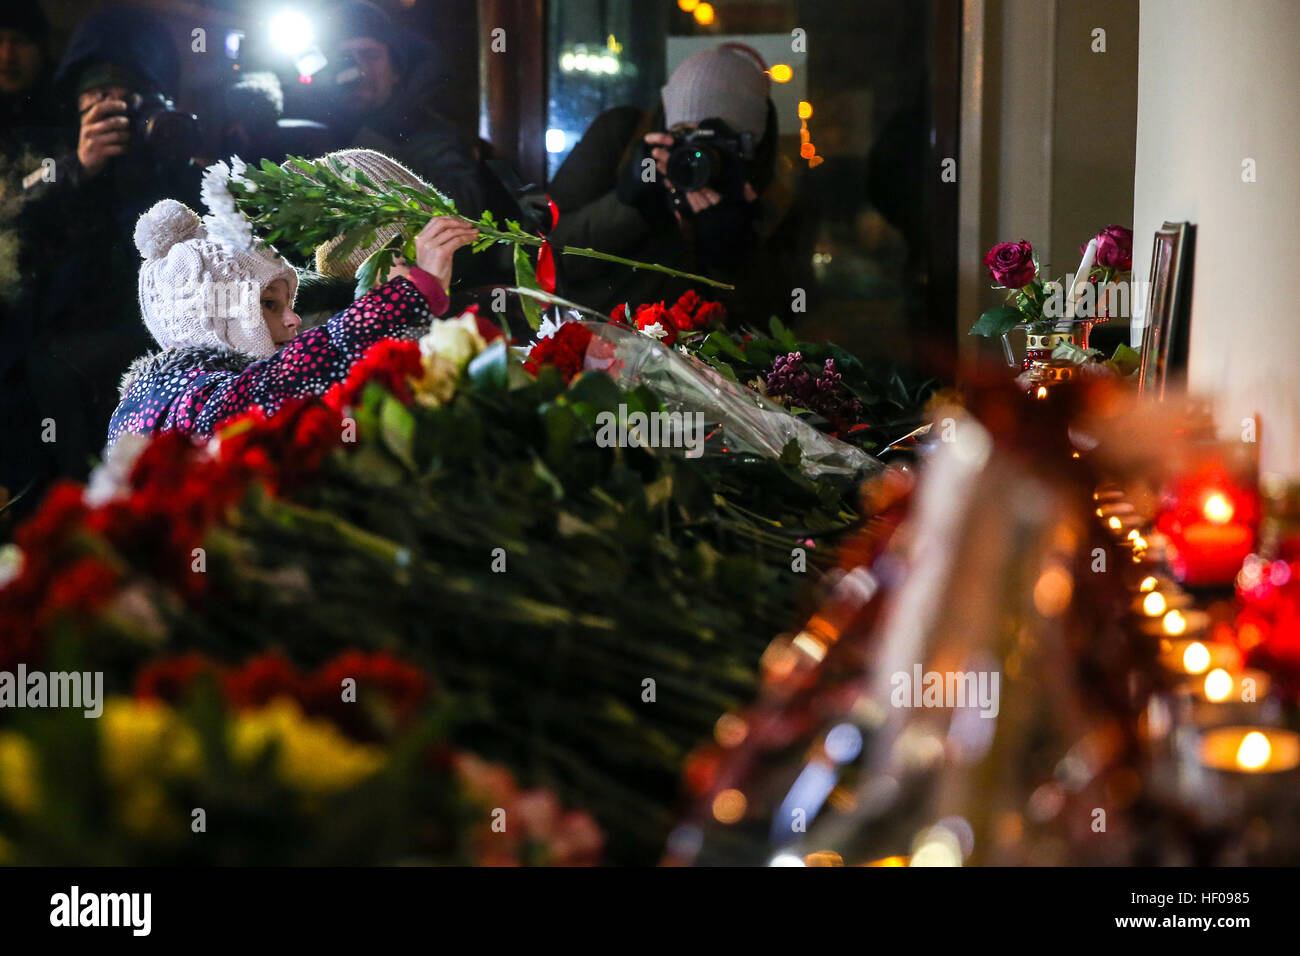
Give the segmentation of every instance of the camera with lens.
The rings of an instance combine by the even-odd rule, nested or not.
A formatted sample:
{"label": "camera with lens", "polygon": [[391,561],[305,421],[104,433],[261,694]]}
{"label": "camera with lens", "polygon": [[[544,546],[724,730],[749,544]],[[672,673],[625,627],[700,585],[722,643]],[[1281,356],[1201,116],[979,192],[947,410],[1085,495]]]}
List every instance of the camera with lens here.
{"label": "camera with lens", "polygon": [[698,127],[688,132],[675,134],[665,172],[676,190],[673,200],[678,210],[686,214],[691,210],[682,193],[708,188],[718,191],[724,201],[742,199],[745,182],[750,178],[755,149],[754,134],[733,132],[723,120],[709,119],[701,122]]}
{"label": "camera with lens", "polygon": [[139,143],[161,163],[176,162],[190,158],[200,151],[201,141],[198,119],[194,114],[177,110],[173,102],[157,91],[133,93],[127,98],[127,115],[132,143]]}

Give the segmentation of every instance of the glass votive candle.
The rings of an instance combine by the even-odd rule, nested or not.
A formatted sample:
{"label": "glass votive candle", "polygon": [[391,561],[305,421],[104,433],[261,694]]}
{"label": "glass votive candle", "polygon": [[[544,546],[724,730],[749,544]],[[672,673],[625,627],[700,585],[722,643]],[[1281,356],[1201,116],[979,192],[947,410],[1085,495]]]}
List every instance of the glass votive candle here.
{"label": "glass votive candle", "polygon": [[1235,646],[1222,642],[1187,639],[1163,639],[1160,644],[1158,659],[1162,666],[1173,673],[1188,675],[1203,675],[1215,669],[1225,669],[1229,674],[1239,671],[1241,667],[1241,653]]}
{"label": "glass votive candle", "polygon": [[1233,773],[1254,774],[1286,772],[1300,765],[1300,734],[1282,728],[1246,725],[1234,725],[1205,730],[1200,739],[1199,757],[1202,764],[1211,769]]}

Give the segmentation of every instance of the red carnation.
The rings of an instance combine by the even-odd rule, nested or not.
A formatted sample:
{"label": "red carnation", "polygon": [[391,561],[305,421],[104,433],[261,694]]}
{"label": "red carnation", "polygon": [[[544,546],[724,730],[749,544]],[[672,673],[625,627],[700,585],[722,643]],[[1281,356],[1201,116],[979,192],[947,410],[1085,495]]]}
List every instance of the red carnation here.
{"label": "red carnation", "polygon": [[276,651],[247,660],[243,666],[225,676],[223,683],[227,698],[235,708],[247,709],[264,707],[277,697],[288,697],[298,701],[301,697],[302,679],[290,661]]}
{"label": "red carnation", "polygon": [[666,345],[670,346],[676,343],[680,329],[662,302],[659,303],[643,305],[637,311],[634,318],[634,322],[639,331],[645,332],[649,328],[657,324],[663,328],[665,334],[661,337],[661,341]]}
{"label": "red carnation", "polygon": [[593,333],[579,322],[567,322],[560,325],[554,334],[536,343],[530,351],[525,367],[531,374],[536,375],[543,364],[556,367],[568,383],[583,370],[587,348],[593,337]]}
{"label": "red carnation", "polygon": [[147,663],[137,675],[134,685],[134,695],[141,699],[157,699],[173,705],[181,703],[198,676],[205,672],[217,674],[219,669],[217,664],[197,652],[192,652],[181,656],[161,659]]}
{"label": "red carnation", "polygon": [[623,323],[628,323],[628,306],[624,303],[617,304],[611,313],[611,319],[616,322]]}
{"label": "red carnation", "polygon": [[353,365],[347,377],[342,383],[331,388],[326,397],[327,403],[336,408],[341,408],[354,404],[369,382],[374,381],[403,403],[409,404],[413,398],[408,382],[409,378],[420,379],[424,373],[418,342],[388,338],[376,342]]}

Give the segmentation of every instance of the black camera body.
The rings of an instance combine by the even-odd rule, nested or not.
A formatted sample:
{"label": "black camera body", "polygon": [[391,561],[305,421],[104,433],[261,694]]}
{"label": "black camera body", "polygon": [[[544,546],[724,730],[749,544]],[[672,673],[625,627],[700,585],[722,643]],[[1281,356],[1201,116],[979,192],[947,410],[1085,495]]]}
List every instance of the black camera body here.
{"label": "black camera body", "polygon": [[676,192],[674,203],[680,211],[683,205],[688,212],[689,207],[681,193],[709,188],[719,193],[725,201],[743,199],[744,183],[750,179],[755,152],[754,134],[733,132],[724,121],[709,119],[701,122],[697,128],[684,133],[670,134],[674,139],[665,171]]}
{"label": "black camera body", "polygon": [[188,159],[200,151],[202,142],[198,119],[194,114],[177,110],[173,102],[157,91],[131,93],[127,98],[127,115],[131,142],[142,146],[160,163],[170,163]]}

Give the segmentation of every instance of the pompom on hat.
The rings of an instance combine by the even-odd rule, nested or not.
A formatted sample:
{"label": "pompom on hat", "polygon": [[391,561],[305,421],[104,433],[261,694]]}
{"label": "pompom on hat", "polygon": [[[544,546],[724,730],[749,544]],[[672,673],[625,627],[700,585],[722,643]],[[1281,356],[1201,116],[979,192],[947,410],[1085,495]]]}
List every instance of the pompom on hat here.
{"label": "pompom on hat", "polygon": [[294,268],[271,249],[259,247],[250,252],[231,249],[210,239],[198,214],[174,199],[160,200],[137,220],[134,235],[135,245],[144,259],[138,278],[139,300],[144,324],[162,348],[203,346],[231,349],[259,360],[277,351],[261,312],[262,291],[278,278],[287,281],[290,304],[295,296],[299,279]]}
{"label": "pompom on hat", "polygon": [[[355,170],[363,174],[376,186],[382,187],[383,182],[391,181],[425,191],[432,187],[404,165],[386,155],[370,149],[354,148],[329,153],[318,161],[331,164],[335,159],[346,168]],[[318,272],[337,279],[354,280],[358,270],[367,258],[394,238],[401,231],[396,224],[376,228],[374,242],[363,247],[356,248],[344,258],[331,255],[345,237],[341,235],[319,247],[316,252],[316,267]],[[378,191],[362,186],[372,193]]]}

